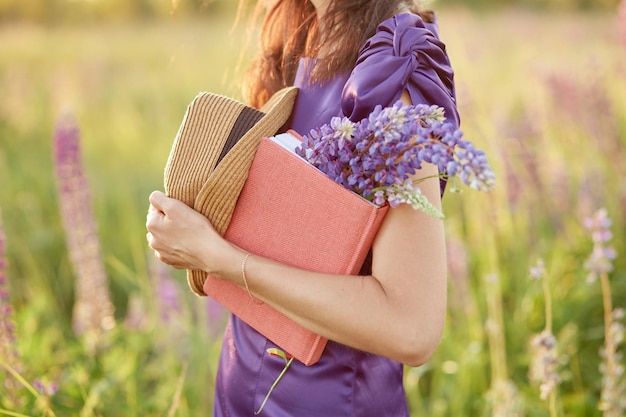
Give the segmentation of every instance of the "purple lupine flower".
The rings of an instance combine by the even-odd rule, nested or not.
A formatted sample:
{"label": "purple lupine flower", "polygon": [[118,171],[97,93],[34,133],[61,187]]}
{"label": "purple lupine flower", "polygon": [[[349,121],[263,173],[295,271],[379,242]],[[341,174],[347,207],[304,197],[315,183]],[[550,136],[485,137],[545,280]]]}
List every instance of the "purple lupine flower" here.
{"label": "purple lupine flower", "polygon": [[181,358],[188,354],[188,344],[179,342],[186,339],[191,329],[189,324],[193,322],[187,314],[191,312],[185,308],[183,296],[184,294],[172,275],[172,269],[165,264],[161,262],[155,257],[151,255],[149,266],[149,275],[153,290],[152,296],[156,314],[156,318],[160,331],[157,335],[157,343],[161,345],[161,349],[173,349]]}
{"label": "purple lupine flower", "polygon": [[[0,211],[0,359],[12,367],[15,371],[20,372],[21,370],[20,356],[16,347],[16,341],[14,315],[14,311],[10,301],[10,294],[8,286],[8,278],[6,272],[7,263],[6,258],[6,244]],[[13,403],[16,401],[17,390],[19,384],[8,373],[9,377],[5,382],[6,393]]]}
{"label": "purple lupine flower", "polygon": [[[172,269],[152,256],[150,264],[150,275],[155,293],[156,306],[159,322],[168,327],[171,334],[179,334],[184,327],[183,323],[187,321],[184,310],[186,302],[182,290],[172,275]],[[223,331],[227,312],[222,305],[209,297],[206,297],[206,317],[208,324],[208,332],[211,337],[218,337]],[[200,320],[203,324],[205,320]]]}
{"label": "purple lupine flower", "polygon": [[608,326],[606,330],[606,337],[605,346],[601,351],[601,356],[603,361],[600,366],[600,370],[602,374],[602,390],[599,407],[603,412],[604,417],[623,417],[626,410],[626,380],[624,380],[625,370],[624,365],[620,363],[621,355],[616,352],[623,342],[625,330],[623,322],[624,316],[624,310],[618,307],[612,311]]}
{"label": "purple lupine flower", "polygon": [[124,319],[124,324],[128,329],[133,330],[141,330],[145,328],[148,323],[146,311],[145,304],[142,297],[135,295],[131,295],[128,300],[127,314]]}
{"label": "purple lupine flower", "polygon": [[304,137],[296,152],[336,182],[378,205],[387,203],[393,207],[406,203],[437,217],[441,217],[439,210],[430,204],[410,177],[420,169],[423,162],[436,164],[443,178],[457,177],[469,187],[485,191],[493,187],[496,179],[483,152],[475,148],[471,142],[463,139],[463,134],[450,123],[445,123],[443,109],[437,106],[415,105],[405,105],[399,100],[392,107],[383,108],[378,105],[367,118],[355,123],[346,118],[333,118],[330,123],[313,130]]}
{"label": "purple lupine flower", "polygon": [[554,109],[551,111],[552,119],[557,123],[569,124],[574,123],[577,128],[583,129],[597,148],[607,159],[607,163],[621,164],[623,157],[614,149],[620,149],[622,137],[620,127],[616,122],[621,114],[615,106],[610,93],[610,88],[606,88],[606,78],[596,74],[592,74],[583,78],[575,76],[571,71],[560,73],[549,73],[544,77],[544,81],[547,93],[551,96]]}
{"label": "purple lupine flower", "polygon": [[8,279],[6,273],[6,266],[7,264],[5,250],[5,237],[1,221],[0,222],[0,349],[1,357],[6,359],[9,363],[17,359],[17,352],[15,349],[15,325],[13,321],[13,308],[10,302],[10,294],[8,286]]}
{"label": "purple lupine flower", "polygon": [[225,319],[227,316],[227,310],[219,303],[212,298],[208,297],[206,308],[208,319],[209,335],[213,338],[219,337],[223,332],[225,324]]}
{"label": "purple lupine flower", "polygon": [[613,269],[613,261],[616,257],[616,253],[613,247],[609,243],[612,238],[611,226],[613,221],[608,217],[606,209],[600,209],[592,216],[585,219],[584,224],[586,228],[590,230],[594,245],[591,253],[589,257],[585,262],[584,266],[589,273],[587,279],[589,283],[595,282],[600,275],[604,273],[610,273]]}
{"label": "purple lupine flower", "polygon": [[182,305],[180,301],[181,293],[180,289],[176,283],[172,279],[166,278],[160,278],[157,289],[157,293],[160,306],[159,305],[160,317],[164,323],[169,323],[182,313]]}
{"label": "purple lupine flower", "polygon": [[532,380],[537,381],[540,385],[540,398],[545,401],[559,384],[561,380],[556,370],[558,364],[557,341],[550,331],[545,330],[532,338],[531,345],[534,352],[532,365],[530,371],[530,376]]}
{"label": "purple lupine flower", "polygon": [[[156,297],[159,320],[165,324],[170,324],[183,314],[183,304],[181,300],[182,294],[176,282],[172,279],[171,270],[168,266],[158,261],[155,257],[151,257],[150,268],[150,275],[156,290]],[[176,322],[173,326],[177,326]]]}
{"label": "purple lupine flower", "polygon": [[539,258],[534,266],[531,266],[529,272],[530,278],[534,280],[540,280],[544,278],[546,273],[545,267],[545,263],[543,259]]}
{"label": "purple lupine flower", "polygon": [[486,395],[486,399],[490,407],[490,415],[493,417],[521,417],[524,415],[523,410],[523,405],[519,390],[513,381],[502,378],[495,378],[489,390]]}
{"label": "purple lupine flower", "polygon": [[613,269],[613,261],[616,257],[616,253],[609,243],[612,239],[611,220],[608,216],[607,210],[603,208],[595,212],[593,216],[585,219],[585,227],[590,230],[594,245],[590,256],[585,263],[585,268],[589,271],[588,282],[594,282],[599,278],[601,282],[603,307],[604,311],[604,344],[600,351],[601,358],[600,371],[602,375],[602,388],[599,407],[603,412],[603,417],[623,417],[626,410],[626,381],[624,381],[624,365],[620,363],[622,355],[618,350],[624,339],[624,328],[622,322],[625,313],[622,308],[613,309],[611,290],[609,279],[609,274]]}
{"label": "purple lupine flower", "polygon": [[0,223],[0,314],[0,348],[5,348],[10,347],[12,350],[12,346],[15,341],[14,328],[14,324],[12,323],[13,311],[10,301],[10,293],[8,287],[8,279],[6,273],[6,263],[7,265],[5,250],[5,237],[1,221]]}
{"label": "purple lupine flower", "polygon": [[58,120],[55,135],[55,158],[59,203],[70,259],[76,275],[75,294],[76,299],[73,314],[73,327],[75,332],[81,335],[86,334],[95,337],[115,326],[114,309],[110,299],[106,274],[100,251],[100,247],[91,202],[90,192],[86,176],[84,175],[81,157],[79,131],[74,119],[67,115]]}
{"label": "purple lupine flower", "polygon": [[44,380],[37,379],[32,384],[35,389],[41,394],[47,397],[51,397],[55,395],[58,391],[58,384],[55,382],[48,382]]}
{"label": "purple lupine flower", "polygon": [[545,329],[540,333],[532,337],[531,344],[532,361],[529,371],[529,376],[531,380],[539,384],[540,396],[541,400],[546,400],[553,394],[561,379],[557,371],[558,360],[557,341],[552,332],[552,298],[546,274],[545,263],[543,259],[539,258],[534,266],[531,266],[529,271],[530,279],[534,280],[538,280],[542,282],[545,301]]}

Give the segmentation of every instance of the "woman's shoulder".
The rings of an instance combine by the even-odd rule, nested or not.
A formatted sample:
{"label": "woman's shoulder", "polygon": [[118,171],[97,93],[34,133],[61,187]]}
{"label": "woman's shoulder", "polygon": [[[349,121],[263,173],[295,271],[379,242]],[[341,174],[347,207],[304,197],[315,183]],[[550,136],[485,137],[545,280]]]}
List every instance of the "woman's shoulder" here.
{"label": "woman's shoulder", "polygon": [[[361,48],[356,64],[344,88],[342,99],[342,109],[344,114],[355,121],[366,116],[376,104],[387,106],[398,100],[404,90],[408,90],[414,101],[429,101],[422,98],[417,90],[425,84],[423,78],[429,78],[449,96],[454,99],[453,73],[444,43],[439,38],[436,18],[430,23],[424,21],[420,15],[406,12],[394,15],[379,24],[374,35],[365,42]],[[445,104],[433,102],[424,104]]]}
{"label": "woman's shoulder", "polygon": [[367,49],[375,41],[388,38],[389,35],[412,36],[428,36],[439,37],[437,17],[433,12],[427,21],[421,15],[410,12],[402,12],[394,15],[381,22],[378,26],[375,33],[363,46],[361,50]]}
{"label": "woman's shoulder", "polygon": [[438,28],[436,19],[429,23],[425,22],[420,15],[408,12],[395,15],[379,24],[374,35],[365,42],[360,50],[356,65],[360,65],[370,57],[376,55],[377,60],[383,59],[404,60],[408,63],[419,54],[430,56],[438,62],[448,61],[445,44],[439,39]]}

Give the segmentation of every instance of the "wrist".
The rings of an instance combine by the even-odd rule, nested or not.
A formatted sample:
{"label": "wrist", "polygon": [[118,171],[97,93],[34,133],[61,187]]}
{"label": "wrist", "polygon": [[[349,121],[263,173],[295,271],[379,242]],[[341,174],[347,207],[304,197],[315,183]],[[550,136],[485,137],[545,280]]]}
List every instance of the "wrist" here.
{"label": "wrist", "polygon": [[207,265],[205,271],[209,274],[219,279],[237,284],[238,285],[242,283],[241,276],[241,263],[247,253],[241,249],[233,245],[226,241],[224,241],[225,244],[218,250],[214,252],[214,256],[210,256],[211,265]]}
{"label": "wrist", "polygon": [[227,281],[240,286],[245,290],[252,301],[256,304],[264,304],[261,300],[254,296],[250,287],[247,271],[249,261],[253,256],[252,254],[237,247],[229,244],[230,247],[221,264],[225,266],[221,269],[214,272],[208,272],[208,273],[221,280]]}
{"label": "wrist", "polygon": [[248,294],[251,301],[255,303],[256,304],[263,304],[263,302],[253,295],[250,288],[248,281],[246,272],[246,268],[247,262],[251,255],[250,253],[246,253],[241,263],[241,276],[244,287]]}

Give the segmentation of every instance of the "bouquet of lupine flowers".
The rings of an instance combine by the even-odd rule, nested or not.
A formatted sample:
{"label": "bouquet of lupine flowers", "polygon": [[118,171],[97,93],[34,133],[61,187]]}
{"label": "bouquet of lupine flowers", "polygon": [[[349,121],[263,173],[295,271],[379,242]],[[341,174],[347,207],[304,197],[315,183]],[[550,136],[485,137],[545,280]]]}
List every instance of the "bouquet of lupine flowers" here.
{"label": "bouquet of lupine flowers", "polygon": [[399,100],[393,106],[384,108],[377,106],[369,117],[358,122],[353,122],[347,118],[333,118],[330,123],[313,130],[303,137],[301,145],[295,149],[296,153],[338,183],[380,206],[388,203],[392,208],[404,203],[442,219],[442,213],[428,201],[417,185],[428,177],[412,178],[425,162],[438,166],[439,178],[448,179],[455,176],[471,188],[484,191],[492,188],[495,183],[495,176],[483,151],[476,149],[472,143],[463,139],[463,133],[451,123],[445,122],[444,111],[442,107],[423,105],[405,105]]}

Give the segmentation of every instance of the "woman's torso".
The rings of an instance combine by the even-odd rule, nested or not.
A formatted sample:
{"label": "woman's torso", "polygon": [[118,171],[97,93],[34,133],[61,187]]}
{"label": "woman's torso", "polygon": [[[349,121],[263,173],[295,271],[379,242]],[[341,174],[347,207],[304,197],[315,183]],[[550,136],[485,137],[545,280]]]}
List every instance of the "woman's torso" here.
{"label": "woman's torso", "polygon": [[[417,15],[403,14],[383,22],[377,33],[362,51],[361,57],[372,56],[360,60],[352,73],[340,75],[322,85],[309,83],[309,70],[314,61],[307,59],[301,60],[295,83],[299,90],[292,117],[286,126],[303,135],[329,121],[333,117],[347,115],[360,118],[378,104],[386,106],[399,99],[404,90],[408,91],[414,103],[420,102],[443,105],[449,117],[458,121],[454,100],[452,73],[443,44],[438,42],[435,25],[425,25]],[[353,349],[329,340],[319,362],[309,367],[294,361],[273,392],[260,415],[276,417],[405,417],[409,415],[403,385],[403,365],[391,359]],[[286,364],[282,358],[267,354],[267,348],[278,347],[232,314],[225,332],[216,383],[214,417],[235,417],[252,416],[261,405],[268,391]]]}

